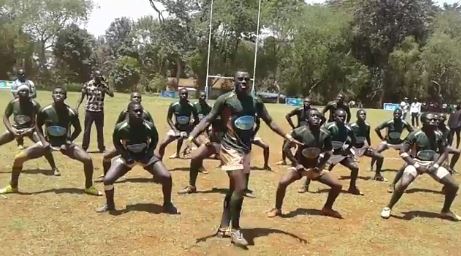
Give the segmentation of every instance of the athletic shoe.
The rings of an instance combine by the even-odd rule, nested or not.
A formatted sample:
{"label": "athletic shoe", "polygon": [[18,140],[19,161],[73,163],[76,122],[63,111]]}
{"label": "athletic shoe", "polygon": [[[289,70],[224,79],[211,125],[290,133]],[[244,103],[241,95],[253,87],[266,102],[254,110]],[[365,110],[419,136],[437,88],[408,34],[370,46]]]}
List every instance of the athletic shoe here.
{"label": "athletic shoe", "polygon": [[60,170],[57,168],[56,167],[53,171],[53,175],[56,176],[61,176]]}
{"label": "athletic shoe", "polygon": [[274,208],[272,209],[267,212],[267,216],[268,218],[272,218],[277,216],[281,216],[282,215],[282,211],[280,209]]}
{"label": "athletic shoe", "polygon": [[174,206],[172,202],[168,202],[170,203],[164,203],[163,206],[163,212],[170,214],[177,214],[179,213],[176,207]]}
{"label": "athletic shoe", "polygon": [[240,230],[236,229],[237,230],[233,230],[229,233],[231,233],[231,243],[232,243],[237,246],[244,247],[248,246],[248,242],[246,240],[243,236],[243,235]]}
{"label": "athletic shoe", "polygon": [[356,187],[350,187],[348,190],[349,193],[356,195],[365,195]]}
{"label": "athletic shoe", "polygon": [[84,190],[85,193],[90,195],[101,196],[103,195],[102,192],[98,191],[94,186],[90,186],[92,187],[86,188]]}
{"label": "athletic shoe", "polygon": [[0,190],[0,194],[16,193],[18,192],[18,188],[13,188],[11,185],[7,185],[7,186],[1,189]]}
{"label": "athletic shoe", "polygon": [[268,171],[272,171],[272,169],[269,165],[265,165],[263,168],[263,169]]}
{"label": "athletic shoe", "polygon": [[220,238],[226,238],[231,237],[231,231],[229,227],[223,228],[224,227],[220,227],[220,229],[219,227],[216,233],[216,236]]}
{"label": "athletic shoe", "polygon": [[461,217],[450,211],[446,212],[441,212],[441,217],[447,219],[454,221],[461,221]]}
{"label": "athletic shoe", "polygon": [[244,192],[243,196],[250,198],[256,198],[256,196],[253,191],[249,189],[245,189]]}
{"label": "athletic shoe", "polygon": [[98,213],[110,212],[115,211],[115,207],[114,206],[110,207],[106,204],[101,207],[96,209],[95,211]]}
{"label": "athletic shoe", "polygon": [[376,174],[373,178],[373,180],[377,181],[386,182],[387,180],[380,174]]}
{"label": "athletic shoe", "polygon": [[300,187],[297,192],[300,193],[305,193],[309,191],[309,186],[304,185]]}
{"label": "athletic shoe", "polygon": [[343,218],[341,214],[339,212],[329,208],[323,208],[321,211],[322,215],[331,217],[341,219]]}
{"label": "athletic shoe", "polygon": [[388,207],[384,207],[381,212],[381,214],[380,214],[382,218],[387,219],[389,219],[391,215],[391,209]]}
{"label": "athletic shoe", "polygon": [[189,185],[187,186],[183,189],[179,191],[178,190],[178,194],[189,194],[196,193],[196,188],[195,186],[191,186]]}

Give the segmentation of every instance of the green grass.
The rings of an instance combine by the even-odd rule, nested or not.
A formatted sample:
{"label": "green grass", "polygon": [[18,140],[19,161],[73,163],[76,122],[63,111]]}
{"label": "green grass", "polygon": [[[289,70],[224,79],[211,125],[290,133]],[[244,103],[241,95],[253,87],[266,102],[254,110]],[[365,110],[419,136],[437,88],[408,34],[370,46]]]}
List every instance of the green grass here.
{"label": "green grass", "polygon": [[[418,178],[394,210],[395,217],[385,221],[380,219],[379,212],[391,196],[386,192],[387,184],[366,180],[373,174],[369,172],[369,160],[365,158],[360,159],[360,178],[357,185],[367,194],[362,197],[341,193],[334,207],[343,214],[346,219],[338,220],[319,216],[316,210],[321,209],[327,193],[310,193],[299,195],[296,191],[300,183],[295,183],[288,188],[283,209],[293,217],[267,219],[264,212],[273,207],[276,186],[280,178],[286,171],[286,167],[273,165],[274,172],[253,170],[249,186],[257,193],[257,199],[245,199],[242,217],[243,232],[254,244],[246,251],[230,246],[228,240],[212,238],[220,219],[223,196],[221,188],[229,186],[227,176],[219,169],[217,161],[207,160],[204,165],[211,173],[198,177],[198,190],[203,193],[179,197],[175,192],[187,184],[189,161],[165,159],[165,163],[173,177],[173,200],[181,211],[181,215],[173,216],[157,213],[162,202],[161,187],[151,183],[150,175],[137,166],[126,177],[116,184],[116,202],[118,209],[127,209],[120,215],[97,214],[93,211],[105,200],[80,193],[84,183],[82,165],[54,152],[58,167],[62,170],[63,177],[49,176],[49,168],[44,158],[26,162],[20,182],[20,191],[24,194],[12,194],[6,199],[0,197],[0,236],[2,240],[2,253],[9,255],[239,255],[458,255],[460,247],[459,243],[460,225],[436,217],[443,203],[443,196],[439,193],[441,186],[426,175]],[[106,98],[105,127],[105,139],[107,148],[111,147],[110,139],[115,120],[119,113],[128,104],[129,94],[117,94],[115,98]],[[166,112],[171,99],[143,96],[143,104],[152,114],[162,140],[167,129]],[[0,147],[0,185],[8,184],[13,158],[17,151],[15,142]],[[262,125],[260,136],[271,145],[270,163],[279,162],[282,139],[270,131],[266,125]],[[391,180],[402,163],[396,151],[385,151],[384,176]],[[284,129],[289,129],[284,117],[292,107],[280,105],[267,104],[269,112]],[[391,113],[380,110],[368,110],[368,120],[372,127],[393,117]],[[349,180],[340,177],[350,175],[346,169],[337,166],[333,173],[347,189]],[[252,155],[252,166],[262,166],[262,150],[255,148]],[[102,173],[101,154],[92,154],[95,168],[95,177]],[[42,106],[51,102],[51,92],[39,91],[38,99]],[[0,109],[5,107],[11,96],[7,91],[0,91]],[[68,105],[75,106],[79,93],[69,93]],[[93,128],[90,149],[96,150],[96,134]],[[313,181],[311,191],[322,190],[326,187]],[[452,209],[461,214],[460,203],[457,198]],[[165,155],[173,153],[176,144],[170,144]],[[373,133],[372,140],[375,146],[379,141]],[[81,135],[75,143],[81,144]],[[102,184],[96,183],[97,188],[102,189]],[[84,113],[82,105],[79,113]]]}

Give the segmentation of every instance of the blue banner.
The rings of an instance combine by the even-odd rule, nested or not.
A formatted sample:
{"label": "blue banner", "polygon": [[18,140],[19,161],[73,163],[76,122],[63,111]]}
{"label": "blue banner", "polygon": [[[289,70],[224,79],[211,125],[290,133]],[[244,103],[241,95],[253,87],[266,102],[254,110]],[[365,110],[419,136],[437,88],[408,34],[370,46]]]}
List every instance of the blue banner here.
{"label": "blue banner", "polygon": [[385,103],[384,102],[383,107],[384,110],[393,111],[396,109],[400,108],[400,104],[394,103]]}
{"label": "blue banner", "polygon": [[13,83],[13,81],[0,80],[0,89],[11,89],[11,87]]}
{"label": "blue banner", "polygon": [[303,104],[303,99],[299,98],[286,98],[286,105],[295,106],[302,106]]}
{"label": "blue banner", "polygon": [[176,98],[176,92],[174,91],[161,91],[160,96],[163,97],[172,98]]}

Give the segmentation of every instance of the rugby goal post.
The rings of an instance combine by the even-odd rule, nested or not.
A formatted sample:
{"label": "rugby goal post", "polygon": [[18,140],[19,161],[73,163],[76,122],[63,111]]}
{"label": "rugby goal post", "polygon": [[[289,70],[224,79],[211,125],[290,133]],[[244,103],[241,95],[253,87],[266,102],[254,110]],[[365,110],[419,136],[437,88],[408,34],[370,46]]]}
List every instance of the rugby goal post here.
{"label": "rugby goal post", "polygon": [[[210,62],[211,46],[212,32],[213,10],[214,0],[211,0],[210,13],[209,31],[208,44],[207,58],[206,79],[205,88],[206,98],[209,99],[209,80],[212,78],[233,79],[233,77],[228,77],[217,75],[210,75]],[[256,71],[258,51],[259,41],[260,22],[261,8],[261,0],[258,0],[258,6],[257,23],[255,43],[254,65],[253,70],[252,87],[251,94],[255,94]]]}

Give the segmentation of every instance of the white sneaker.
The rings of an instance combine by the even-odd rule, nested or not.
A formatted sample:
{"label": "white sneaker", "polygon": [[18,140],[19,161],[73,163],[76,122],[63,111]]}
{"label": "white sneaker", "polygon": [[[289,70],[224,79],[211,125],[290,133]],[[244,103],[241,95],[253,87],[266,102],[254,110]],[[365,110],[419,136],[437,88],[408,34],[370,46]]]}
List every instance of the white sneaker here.
{"label": "white sneaker", "polygon": [[390,217],[391,213],[391,209],[388,207],[386,207],[382,209],[381,214],[380,214],[382,218],[387,219]]}

